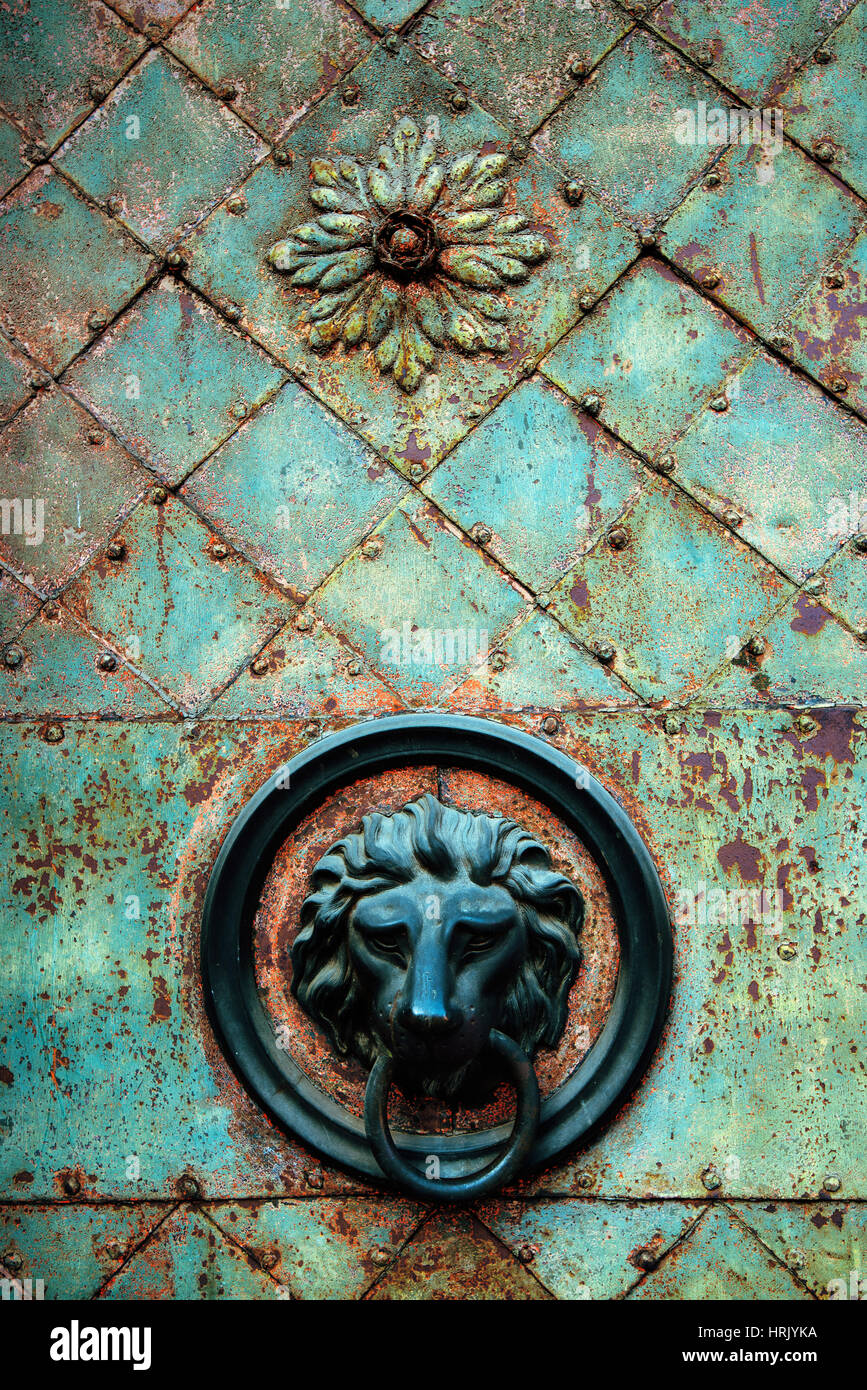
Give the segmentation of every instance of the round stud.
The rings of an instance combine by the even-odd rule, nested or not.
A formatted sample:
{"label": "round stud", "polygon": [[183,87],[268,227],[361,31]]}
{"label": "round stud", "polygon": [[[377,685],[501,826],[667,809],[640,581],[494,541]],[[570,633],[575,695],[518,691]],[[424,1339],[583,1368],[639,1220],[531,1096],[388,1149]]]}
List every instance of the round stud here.
{"label": "round stud", "polygon": [[107,547],[106,554],[107,558],[113,561],[120,561],[124,559],[126,552],[125,544],[121,541],[111,541]]}
{"label": "round stud", "polygon": [[753,635],[746,644],[746,649],[749,654],[755,657],[763,655],[766,649],[766,643],[764,638],[758,635]]}
{"label": "round stud", "polygon": [[458,90],[452,94],[450,101],[453,109],[459,112],[466,110],[468,105],[468,98],[464,92]]}
{"label": "round stud", "polygon": [[583,1172],[578,1175],[576,1180],[578,1188],[584,1190],[594,1187],[594,1179],[592,1174],[587,1172]]}
{"label": "round stud", "polygon": [[73,1173],[67,1173],[64,1177],[62,1183],[63,1189],[66,1194],[70,1196],[75,1196],[79,1194],[81,1190],[81,1183],[77,1175]]}
{"label": "round stud", "polygon": [[832,162],[835,156],[834,146],[828,141],[820,141],[814,148],[814,153],[819,162],[828,163]]}
{"label": "round stud", "polygon": [[94,311],[88,317],[87,323],[89,328],[95,332],[102,332],[107,326],[108,322],[108,318],[102,311]]}
{"label": "round stud", "polygon": [[735,529],[739,527],[742,523],[742,516],[733,510],[727,510],[723,515],[723,519],[730,528]]}
{"label": "round stud", "polygon": [[666,733],[672,736],[679,735],[683,727],[680,720],[676,715],[668,714],[664,721],[664,728]]}
{"label": "round stud", "polygon": [[362,671],[362,664],[358,659],[354,659],[349,662],[347,669],[348,674],[353,677],[357,677],[361,675]]}
{"label": "round stud", "polygon": [[280,1257],[278,1251],[272,1249],[262,1252],[259,1261],[262,1268],[266,1270],[273,1270],[279,1262]]}
{"label": "round stud", "polygon": [[716,289],[721,283],[721,278],[719,274],[715,272],[708,272],[702,279],[701,283],[704,288],[709,289]]}
{"label": "round stud", "polygon": [[273,155],[274,161],[279,165],[283,166],[291,164],[294,160],[294,153],[286,148],[281,146],[274,148]]}
{"label": "round stud", "polygon": [[210,548],[210,553],[213,558],[219,561],[229,558],[231,551],[228,545],[221,541],[215,541]]}
{"label": "round stud", "polygon": [[726,411],[729,407],[729,402],[726,396],[722,395],[712,398],[709,404],[710,409],[718,413]]}
{"label": "round stud", "polygon": [[96,663],[98,669],[107,672],[111,672],[116,670],[118,662],[116,657],[110,653],[105,652],[98,655]]}
{"label": "round stud", "polygon": [[183,1174],[177,1181],[177,1189],[180,1194],[188,1198],[194,1198],[200,1196],[200,1189],[197,1181],[191,1174]]}
{"label": "round stud", "polygon": [[711,189],[719,186],[722,182],[721,177],[717,172],[711,171],[705,176],[704,183],[704,188]]}
{"label": "round stud", "polygon": [[361,548],[362,556],[366,559],[370,560],[378,558],[382,554],[383,545],[381,540],[377,538],[373,538],[364,542]]}
{"label": "round stud", "polygon": [[4,654],[4,664],[11,669],[15,669],[21,666],[24,656],[22,649],[16,645],[11,645],[6,650]]}
{"label": "round stud", "polygon": [[577,206],[582,200],[584,193],[584,189],[580,182],[571,178],[565,184],[563,190],[563,195],[566,202],[572,206]]}
{"label": "round stud", "polygon": [[814,61],[820,65],[825,65],[834,61],[834,55],[832,51],[823,47],[819,47],[814,54]]}
{"label": "round stud", "polygon": [[44,727],[43,736],[44,740],[48,743],[58,743],[63,740],[64,734],[64,730],[62,725],[58,723],[51,723]]}
{"label": "round stud", "polygon": [[658,243],[658,238],[656,233],[652,231],[646,231],[640,235],[640,243],[643,248],[648,249],[652,249],[656,247]]}
{"label": "round stud", "polygon": [[572,78],[578,80],[586,76],[588,69],[588,64],[586,60],[582,58],[576,58],[569,63],[567,69],[568,75]]}
{"label": "round stud", "polygon": [[50,620],[56,620],[60,615],[60,606],[58,602],[54,600],[50,600],[45,605],[42,611],[43,617]]}
{"label": "round stud", "polygon": [[629,543],[629,535],[626,529],[621,526],[614,526],[608,533],[607,539],[610,546],[614,549],[619,551],[625,549]]}
{"label": "round stud", "polygon": [[783,355],[788,357],[792,356],[793,349],[791,341],[782,335],[773,335],[769,340],[770,345]]}
{"label": "round stud", "polygon": [[100,445],[105,441],[105,436],[103,432],[96,428],[90,428],[87,433],[87,441],[92,445]]}
{"label": "round stud", "polygon": [[240,306],[234,303],[230,303],[225,306],[224,311],[225,317],[232,322],[236,322],[240,320],[242,311]]}
{"label": "round stud", "polygon": [[509,147],[509,156],[516,162],[522,162],[527,159],[530,152],[530,146],[525,140],[514,140]]}
{"label": "round stud", "polygon": [[147,21],[144,27],[144,31],[147,36],[153,40],[160,40],[163,31],[162,24],[157,20],[152,20]]}
{"label": "round stud", "polygon": [[253,661],[250,668],[252,673],[257,676],[261,676],[267,673],[269,669],[269,661],[267,657],[263,655],[259,655]]}
{"label": "round stud", "polygon": [[410,476],[412,480],[417,482],[422,480],[425,475],[424,465],[417,463],[411,465],[410,470]]}
{"label": "round stud", "polygon": [[556,734],[559,729],[559,721],[553,716],[549,715],[544,718],[542,722],[541,727],[544,733],[550,736]]}
{"label": "round stud", "polygon": [[2,1259],[2,1263],[8,1270],[14,1274],[18,1272],[22,1267],[23,1261],[20,1255],[17,1251],[11,1250],[3,1254]]}
{"label": "round stud", "polygon": [[304,1170],[303,1177],[308,1186],[315,1189],[321,1189],[323,1186],[323,1176],[321,1172],[317,1170]]}
{"label": "round stud", "polygon": [[579,400],[579,406],[588,414],[592,416],[598,416],[602,407],[602,399],[597,393],[589,392],[581,396]]}
{"label": "round stud", "polygon": [[841,1178],[836,1174],[830,1173],[825,1176],[822,1186],[822,1190],[829,1193],[836,1193],[840,1191],[842,1186]]}
{"label": "round stud", "polygon": [[295,621],[295,626],[298,631],[305,632],[309,632],[314,627],[314,619],[313,615],[307,612],[302,612],[297,617]]}
{"label": "round stud", "polygon": [[855,549],[862,553],[867,553],[867,532],[859,531],[853,538],[853,545]]}
{"label": "round stud", "polygon": [[596,302],[595,298],[591,293],[580,297],[579,302],[579,306],[583,312],[588,312],[593,309]]}
{"label": "round stud", "polygon": [[492,670],[496,672],[502,671],[505,667],[507,663],[507,659],[505,653],[499,650],[492,653],[490,659],[489,664]]}
{"label": "round stud", "polygon": [[116,1237],[108,1240],[105,1246],[105,1252],[109,1258],[116,1261],[122,1258],[124,1250],[120,1242]]}
{"label": "round stud", "polygon": [[614,660],[616,653],[614,645],[606,639],[601,639],[596,641],[592,644],[591,649],[598,660],[604,664],[610,664]]}
{"label": "round stud", "polygon": [[695,58],[698,65],[704,68],[712,66],[714,60],[712,51],[709,48],[703,47],[696,52]]}
{"label": "round stud", "polygon": [[217,89],[217,95],[220,100],[226,102],[234,101],[238,95],[238,87],[235,81],[231,80],[226,80],[219,85]]}
{"label": "round stud", "polygon": [[832,289],[842,288],[845,282],[845,277],[839,270],[835,270],[828,273],[824,278],[825,286]]}
{"label": "round stud", "polygon": [[384,42],[384,46],[388,52],[394,54],[400,49],[400,41],[397,33],[388,33],[385,37]]}
{"label": "round stud", "polygon": [[652,1270],[656,1268],[658,1261],[656,1256],[652,1250],[648,1248],[641,1248],[634,1254],[634,1262],[640,1269],[647,1270]]}
{"label": "round stud", "polygon": [[841,377],[837,377],[832,380],[830,384],[832,390],[837,394],[844,394],[848,391],[849,385],[848,381]]}
{"label": "round stud", "polygon": [[167,501],[168,494],[166,488],[158,486],[151,491],[150,498],[152,505],[161,506]]}
{"label": "round stud", "polygon": [[246,403],[242,401],[237,401],[231,407],[231,413],[234,418],[238,420],[244,420],[248,413],[248,407]]}
{"label": "round stud", "polygon": [[177,251],[171,251],[166,257],[166,263],[170,268],[175,270],[183,268],[185,261],[183,254]]}
{"label": "round stud", "polygon": [[722,1184],[720,1175],[714,1166],[709,1166],[701,1173],[701,1180],[707,1191],[714,1191],[720,1188]]}
{"label": "round stud", "polygon": [[531,1263],[535,1260],[538,1253],[538,1248],[532,1244],[524,1243],[518,1247],[517,1252],[518,1257],[521,1262],[526,1265]]}
{"label": "round stud", "polygon": [[482,523],[476,523],[472,529],[472,536],[480,545],[486,545],[492,540],[492,531],[488,526]]}
{"label": "round stud", "polygon": [[805,1252],[801,1249],[791,1249],[785,1252],[785,1260],[787,1265],[794,1270],[798,1270],[803,1269],[806,1265],[807,1261]]}
{"label": "round stud", "polygon": [[655,462],[653,466],[658,473],[667,476],[672,474],[676,467],[676,460],[674,455],[670,453],[663,453]]}
{"label": "round stud", "polygon": [[797,956],[797,948],[795,943],[791,941],[785,941],[780,944],[777,949],[778,956],[784,961],[791,961]]}
{"label": "round stud", "polygon": [[342,100],[345,105],[352,106],[356,105],[360,98],[360,91],[358,87],[354,85],[350,85],[343,89],[341,96]]}

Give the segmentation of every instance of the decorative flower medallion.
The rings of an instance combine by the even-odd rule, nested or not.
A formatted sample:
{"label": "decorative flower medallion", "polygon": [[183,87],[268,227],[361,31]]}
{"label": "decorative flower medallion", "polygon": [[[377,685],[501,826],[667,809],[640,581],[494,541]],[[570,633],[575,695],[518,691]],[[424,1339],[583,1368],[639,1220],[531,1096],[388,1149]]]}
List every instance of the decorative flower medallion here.
{"label": "decorative flower medallion", "polygon": [[527,280],[532,267],[549,256],[548,241],[522,212],[502,206],[511,188],[503,175],[508,162],[505,154],[472,152],[449,160],[438,156],[437,141],[408,118],[400,120],[378,152],[378,162],[365,165],[351,158],[312,159],[310,199],[320,213],[314,220],[297,227],[268,251],[272,267],[289,275],[292,286],[320,291],[305,316],[310,324],[309,344],[314,350],[327,351],[342,340],[348,349],[366,342],[375,350],[376,365],[406,393],[413,393],[437,359],[436,349],[447,345],[469,356],[483,350],[502,353],[509,350],[507,285]]}

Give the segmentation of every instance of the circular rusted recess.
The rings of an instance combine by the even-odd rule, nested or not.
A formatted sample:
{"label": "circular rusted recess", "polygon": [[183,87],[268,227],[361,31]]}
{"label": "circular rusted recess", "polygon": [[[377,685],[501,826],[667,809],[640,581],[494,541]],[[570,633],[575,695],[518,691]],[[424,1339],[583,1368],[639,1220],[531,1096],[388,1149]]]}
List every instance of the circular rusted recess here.
{"label": "circular rusted recess", "polygon": [[3,657],[4,663],[8,668],[13,669],[20,667],[24,659],[24,653],[20,646],[14,645],[10,645],[6,650]]}
{"label": "circular rusted recess", "polygon": [[103,652],[97,658],[96,664],[98,669],[105,672],[112,672],[116,670],[118,664],[116,656],[111,653]]}
{"label": "circular rusted recess", "polygon": [[108,559],[116,562],[124,560],[126,552],[124,541],[116,540],[109,543],[106,549],[106,555]]}
{"label": "circular rusted recess", "polygon": [[64,729],[61,723],[51,722],[44,726],[41,732],[43,740],[48,743],[55,744],[61,742],[64,737]]}
{"label": "circular rusted recess", "polygon": [[415,279],[422,276],[432,268],[439,250],[439,241],[435,226],[428,217],[405,210],[399,210],[389,214],[373,233],[373,249],[380,267],[399,279]]}
{"label": "circular rusted recess", "polygon": [[619,525],[611,528],[608,533],[607,538],[610,547],[615,550],[623,550],[629,545],[629,534],[625,527]]}
{"label": "circular rusted recess", "polygon": [[[311,870],[340,830],[356,828],[363,814],[380,807],[383,784],[390,788],[387,805],[400,806],[427,788],[430,776],[454,805],[485,812],[505,795],[518,821],[538,830],[553,846],[573,846],[591,886],[589,928],[604,931],[618,962],[605,987],[579,972],[573,985],[597,1019],[584,1044],[567,1028],[558,1052],[536,1059],[542,1100],[540,1124],[527,1164],[536,1167],[598,1130],[637,1084],[656,1046],[669,1002],[672,961],[671,929],[662,888],[648,851],[622,807],[589,773],[576,779],[576,763],[553,744],[492,721],[448,714],[410,714],[372,720],[322,738],[274,772],[241,812],[225,837],[210,878],[203,912],[201,961],[208,1012],[221,1046],[248,1090],[275,1121],[319,1154],[367,1178],[381,1178],[361,1116],[366,1071],[356,1062],[337,1055],[291,993],[291,947]],[[450,1124],[425,1125],[396,1090],[390,1118],[393,1139],[405,1164],[423,1174],[429,1156],[436,1155],[443,1178],[462,1180],[481,1174],[509,1140],[513,1104],[506,1084],[489,1104],[458,1107]],[[309,1186],[321,1186],[322,1173],[312,1168],[304,1175]],[[588,970],[598,970],[595,953],[587,952]],[[280,1018],[293,1045],[281,1044]]]}
{"label": "circular rusted recess", "polygon": [[574,179],[570,179],[565,184],[563,190],[563,195],[566,202],[572,206],[578,206],[584,197],[584,189],[582,184],[578,181]]}

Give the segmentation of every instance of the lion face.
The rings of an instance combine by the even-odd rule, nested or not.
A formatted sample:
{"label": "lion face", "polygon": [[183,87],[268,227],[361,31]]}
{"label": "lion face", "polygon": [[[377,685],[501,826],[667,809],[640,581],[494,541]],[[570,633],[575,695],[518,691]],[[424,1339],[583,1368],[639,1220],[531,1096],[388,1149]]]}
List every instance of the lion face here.
{"label": "lion face", "polygon": [[540,843],[508,818],[456,810],[427,794],[391,815],[372,814],[363,819],[361,830],[340,840],[314,867],[311,892],[302,906],[302,929],[292,950],[293,993],[311,1017],[323,1027],[336,1049],[370,1067],[381,1050],[391,1054],[404,1083],[433,1095],[452,1096],[478,1070],[492,1028],[507,1033],[531,1056],[539,1045],[554,1046],[565,1026],[568,992],[581,960],[576,938],[583,918],[583,900],[576,886],[552,868],[549,853]]}

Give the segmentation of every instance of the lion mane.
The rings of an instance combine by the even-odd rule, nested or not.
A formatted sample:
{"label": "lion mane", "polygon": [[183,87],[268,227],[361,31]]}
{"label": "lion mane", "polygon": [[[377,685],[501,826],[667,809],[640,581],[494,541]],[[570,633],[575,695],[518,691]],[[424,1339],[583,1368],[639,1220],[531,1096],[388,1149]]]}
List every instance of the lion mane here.
{"label": "lion mane", "polygon": [[[371,1068],[381,1047],[370,1028],[366,1002],[355,975],[347,940],[353,910],[361,897],[413,879],[423,870],[447,880],[462,870],[478,885],[498,884],[509,891],[524,919],[529,948],[504,1001],[500,1027],[531,1057],[539,1046],[553,1047],[559,1041],[566,1023],[569,990],[582,960],[577,938],[584,920],[584,899],[575,884],[553,868],[549,852],[537,839],[508,818],[446,806],[428,792],[390,815],[376,812],[364,816],[360,830],[341,838],[317,863],[311,875],[311,889],[300,910],[301,929],[291,950],[293,995],[307,1014],[322,1026],[335,1050]],[[446,1083],[440,1093],[451,1093],[454,1088]]]}

